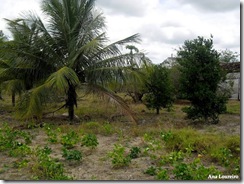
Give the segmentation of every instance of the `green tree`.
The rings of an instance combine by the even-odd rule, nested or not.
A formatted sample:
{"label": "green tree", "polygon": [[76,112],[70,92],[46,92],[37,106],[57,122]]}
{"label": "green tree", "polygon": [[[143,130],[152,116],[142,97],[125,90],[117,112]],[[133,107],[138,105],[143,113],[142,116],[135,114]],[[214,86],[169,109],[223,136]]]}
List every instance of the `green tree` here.
{"label": "green tree", "polygon": [[229,63],[230,62],[237,62],[239,61],[238,56],[239,58],[239,54],[236,52],[234,52],[228,49],[224,50],[223,49],[220,53],[220,61],[223,62]]}
{"label": "green tree", "polygon": [[76,92],[79,87],[85,88],[91,92],[95,92],[101,95],[105,95],[113,99],[121,106],[133,117],[126,103],[120,97],[113,93],[110,89],[106,88],[111,80],[123,80],[127,70],[127,61],[131,54],[122,54],[118,46],[135,42],[139,42],[139,35],[137,34],[111,44],[107,44],[108,40],[104,31],[105,26],[104,22],[104,18],[101,13],[95,11],[95,0],[42,0],[41,7],[48,21],[46,26],[39,17],[34,14],[27,14],[24,18],[13,20],[8,20],[9,27],[13,35],[17,35],[14,39],[12,44],[5,48],[0,49],[17,54],[17,59],[11,61],[15,66],[11,68],[14,73],[18,72],[24,76],[24,80],[30,82],[26,93],[22,97],[18,104],[19,110],[23,118],[27,118],[35,116],[41,116],[43,111],[43,105],[49,100],[48,96],[52,94],[58,95],[62,94],[66,94],[66,101],[64,106],[68,108],[70,121],[74,119],[74,107],[77,106],[77,96]]}
{"label": "green tree", "polygon": [[226,108],[227,96],[223,94],[218,90],[218,86],[224,78],[224,74],[220,66],[219,58],[219,54],[213,47],[213,42],[212,37],[209,39],[205,39],[202,37],[198,37],[197,39],[185,41],[183,46],[179,48],[178,53],[181,75],[180,82],[181,80],[181,91],[187,99],[191,101],[191,106],[185,109],[189,119],[199,119],[204,118],[204,120],[214,123],[219,123],[218,115],[224,112]]}
{"label": "green tree", "polygon": [[169,69],[166,68],[159,65],[155,65],[151,67],[151,68],[148,72],[148,78],[146,83],[147,93],[145,98],[146,104],[146,106],[150,109],[156,109],[156,114],[159,114],[159,112],[162,107],[164,108],[168,108],[168,109],[172,106],[173,98],[173,90],[171,82],[169,76]]}

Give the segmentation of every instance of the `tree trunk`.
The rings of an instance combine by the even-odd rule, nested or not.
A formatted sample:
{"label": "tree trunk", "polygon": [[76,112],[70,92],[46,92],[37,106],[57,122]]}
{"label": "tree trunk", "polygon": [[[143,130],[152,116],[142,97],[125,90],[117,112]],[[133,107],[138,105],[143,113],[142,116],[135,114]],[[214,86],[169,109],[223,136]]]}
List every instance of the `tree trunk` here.
{"label": "tree trunk", "polygon": [[157,108],[156,109],[156,114],[158,115],[159,114],[159,110],[161,109]]}
{"label": "tree trunk", "polygon": [[68,113],[70,122],[71,121],[73,121],[74,117],[74,106],[77,106],[77,100],[76,96],[75,87],[71,85],[70,84],[68,92],[68,96],[67,103],[66,102],[68,109]]}
{"label": "tree trunk", "polygon": [[15,107],[15,92],[12,92],[12,106]]}

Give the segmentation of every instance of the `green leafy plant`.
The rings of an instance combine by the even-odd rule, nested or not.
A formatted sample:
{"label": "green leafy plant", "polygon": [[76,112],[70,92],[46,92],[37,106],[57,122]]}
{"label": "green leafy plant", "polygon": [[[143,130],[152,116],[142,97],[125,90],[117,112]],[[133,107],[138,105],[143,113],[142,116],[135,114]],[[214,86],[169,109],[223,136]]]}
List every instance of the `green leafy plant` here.
{"label": "green leafy plant", "polygon": [[68,133],[67,134],[62,136],[61,139],[61,143],[65,148],[70,149],[74,147],[76,143],[77,144],[79,141],[79,137],[77,133],[73,131],[72,131]]}
{"label": "green leafy plant", "polygon": [[62,132],[61,131],[61,130],[62,129],[58,128],[55,130],[50,127],[52,126],[46,125],[45,126],[44,125],[45,131],[48,137],[48,141],[51,143],[57,143],[58,141],[58,133]]}
{"label": "green leafy plant", "polygon": [[86,134],[88,135],[84,135],[81,141],[82,142],[82,146],[92,147],[90,148],[94,149],[99,144],[97,139],[96,135],[92,134]]}
{"label": "green leafy plant", "polygon": [[63,153],[62,152],[62,157],[63,157],[67,160],[75,160],[80,161],[82,158],[82,153],[80,151],[76,150],[68,150],[64,148],[62,151]]}
{"label": "green leafy plant", "polygon": [[114,168],[118,168],[122,167],[127,166],[130,164],[131,160],[130,156],[125,154],[125,147],[124,147],[120,144],[115,144],[114,147],[113,151],[109,152],[109,156],[112,160],[112,164]]}
{"label": "green leafy plant", "polygon": [[113,128],[111,124],[107,123],[103,125],[102,128],[103,131],[105,135],[111,135],[113,132]]}
{"label": "green leafy plant", "polygon": [[61,163],[57,162],[49,156],[50,152],[48,149],[44,148],[42,149],[38,148],[36,149],[34,157],[35,155],[34,163],[31,168],[33,173],[34,174],[33,179],[40,180],[68,180],[73,179],[70,177],[65,175],[64,172],[64,165]]}
{"label": "green leafy plant", "polygon": [[168,163],[172,164],[177,162],[179,161],[183,161],[185,155],[184,154],[181,150],[180,151],[176,151],[172,152],[168,155],[162,157],[161,163],[164,164]]}
{"label": "green leafy plant", "polygon": [[175,176],[176,179],[183,180],[207,180],[207,179],[210,174],[213,175],[218,175],[222,173],[219,171],[214,167],[205,167],[201,162],[199,158],[195,158],[193,162],[189,163],[177,162],[179,163],[174,164],[174,167],[173,172]]}
{"label": "green leafy plant", "polygon": [[219,161],[223,166],[228,167],[230,166],[232,158],[233,158],[233,154],[232,154],[230,149],[226,148],[220,148],[217,152],[212,154],[211,156]]}
{"label": "green leafy plant", "polygon": [[161,133],[160,131],[160,135],[163,141],[164,140],[166,142],[168,142],[173,136],[173,135],[171,131],[166,132],[162,131]]}
{"label": "green leafy plant", "polygon": [[141,149],[138,147],[132,147],[130,150],[130,154],[129,155],[131,159],[138,158],[140,153],[141,153]]}
{"label": "green leafy plant", "polygon": [[17,143],[16,147],[15,145],[13,149],[10,149],[9,154],[10,156],[15,157],[23,157],[31,153],[31,148],[25,144],[19,143]]}
{"label": "green leafy plant", "polygon": [[144,173],[149,175],[154,176],[157,174],[157,168],[153,166],[149,166],[151,167],[147,168],[146,172],[145,170]]}
{"label": "green leafy plant", "polygon": [[163,169],[159,169],[161,170],[157,173],[156,178],[158,180],[169,180],[169,176],[167,170]]}

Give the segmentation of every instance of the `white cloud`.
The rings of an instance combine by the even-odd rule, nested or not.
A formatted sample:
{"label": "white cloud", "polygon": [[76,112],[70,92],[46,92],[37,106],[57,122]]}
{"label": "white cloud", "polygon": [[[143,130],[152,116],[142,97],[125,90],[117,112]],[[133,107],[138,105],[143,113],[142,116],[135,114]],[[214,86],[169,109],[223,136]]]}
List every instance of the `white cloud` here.
{"label": "white cloud", "polygon": [[[198,36],[202,36],[209,38],[211,34],[214,36],[214,47],[218,50],[227,48],[236,52],[240,52],[240,2],[236,0],[152,0],[97,0],[96,2],[97,8],[102,10],[106,19],[108,36],[110,37],[111,41],[122,39],[136,33],[140,33],[142,41],[138,48],[146,51],[153,62],[158,63],[163,61],[173,53],[174,54],[176,49],[183,45],[186,39],[194,39]],[[23,0],[19,1],[13,0],[1,0],[0,13],[0,18],[6,17],[11,19],[15,17],[23,10],[39,10],[38,4],[40,0]],[[0,19],[0,30],[6,31],[4,22]]]}

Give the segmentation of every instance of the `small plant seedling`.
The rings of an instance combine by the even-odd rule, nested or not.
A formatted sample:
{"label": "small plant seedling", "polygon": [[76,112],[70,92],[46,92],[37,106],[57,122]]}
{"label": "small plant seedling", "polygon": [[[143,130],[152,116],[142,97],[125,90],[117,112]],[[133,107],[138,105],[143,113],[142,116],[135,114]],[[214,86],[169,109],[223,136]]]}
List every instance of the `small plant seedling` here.
{"label": "small plant seedling", "polygon": [[73,131],[72,131],[68,133],[67,134],[62,136],[61,141],[61,143],[65,148],[70,149],[74,147],[76,143],[77,144],[79,140],[79,137],[77,133]]}
{"label": "small plant seedling", "polygon": [[48,141],[51,143],[57,143],[58,141],[58,137],[57,133],[61,132],[60,128],[58,128],[55,130],[50,127],[51,126],[46,125],[45,127],[44,125],[45,131],[48,137]]}
{"label": "small plant seedling", "polygon": [[65,175],[64,172],[64,166],[63,164],[56,161],[49,156],[50,152],[50,150],[46,148],[36,148],[38,149],[34,153],[37,159],[35,159],[33,164],[31,168],[33,173],[34,173],[33,179],[38,180],[68,180],[73,179],[70,177]]}
{"label": "small plant seedling", "polygon": [[125,147],[123,147],[123,146],[119,144],[115,144],[114,147],[113,151],[109,152],[109,156],[112,160],[112,164],[114,168],[118,168],[126,166],[128,166],[131,161],[131,159],[129,155],[125,155]]}
{"label": "small plant seedling", "polygon": [[67,160],[75,160],[80,161],[82,158],[82,153],[80,151],[76,150],[68,150],[64,148],[62,151],[63,151],[62,157],[63,157]]}
{"label": "small plant seedling", "polygon": [[144,172],[144,173],[149,175],[154,176],[157,174],[157,168],[153,166],[151,166],[145,171]]}
{"label": "small plant seedling", "polygon": [[99,144],[97,139],[96,135],[92,134],[86,134],[88,135],[84,135],[82,139],[82,146],[91,147],[93,149]]}
{"label": "small plant seedling", "polygon": [[141,153],[141,151],[139,147],[132,147],[130,150],[130,154],[129,155],[131,159],[138,158],[140,153]]}
{"label": "small plant seedling", "polygon": [[169,176],[168,175],[167,170],[163,169],[159,169],[161,170],[157,173],[156,178],[158,180],[169,180]]}

